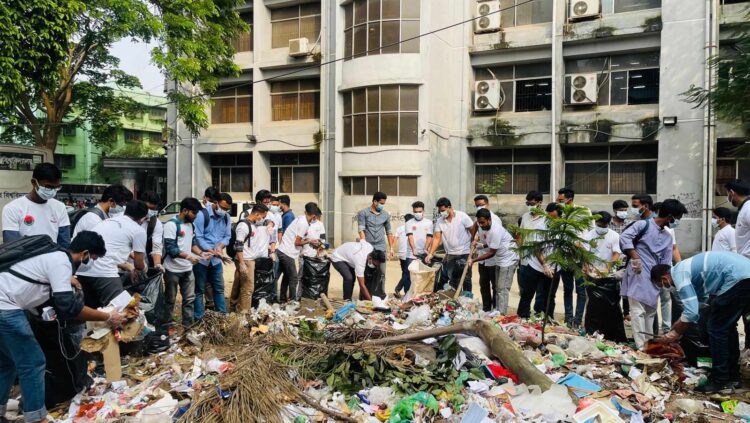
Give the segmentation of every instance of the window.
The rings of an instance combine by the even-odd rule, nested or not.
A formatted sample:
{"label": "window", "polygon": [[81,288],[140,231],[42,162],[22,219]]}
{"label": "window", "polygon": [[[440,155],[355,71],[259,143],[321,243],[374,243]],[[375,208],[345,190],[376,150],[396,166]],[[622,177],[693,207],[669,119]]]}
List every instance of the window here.
{"label": "window", "polygon": [[420,0],[356,0],[345,6],[345,53],[346,61],[355,56],[400,53],[418,53],[420,48],[419,38],[406,41],[420,34]]}
{"label": "window", "polygon": [[233,46],[236,52],[249,52],[253,51],[253,35],[252,31],[253,27],[253,17],[252,13],[240,13],[240,19],[247,24],[249,28],[247,32],[241,32],[238,37],[238,38],[233,41]]}
{"label": "window", "polygon": [[475,72],[476,81],[495,79],[500,80],[501,90],[500,111],[509,112],[519,112],[551,110],[551,63],[542,63],[499,67],[477,68]]}
{"label": "window", "polygon": [[530,2],[523,0],[501,0],[500,4],[501,12],[501,26],[505,28],[532,24],[552,22],[552,8],[553,0],[539,0]]}
{"label": "window", "polygon": [[75,168],[76,156],[72,154],[55,154],[54,159],[55,165],[62,170],[66,170]]}
{"label": "window", "polygon": [[378,191],[383,192],[390,196],[399,196],[416,197],[418,194],[417,176],[366,176],[364,177],[346,177],[342,178],[343,186],[343,195],[371,195]]}
{"label": "window", "polygon": [[272,48],[282,48],[289,47],[289,40],[306,37],[311,44],[318,40],[321,26],[320,3],[314,4],[307,4],[271,10],[272,40]]}
{"label": "window", "polygon": [[717,144],[717,153],[716,169],[715,196],[724,196],[728,193],[724,187],[727,182],[736,179],[747,179],[750,174],[750,160],[739,158],[737,156],[746,157],[746,154],[739,154],[735,149],[747,145],[741,141],[726,141],[720,140]]}
{"label": "window", "polygon": [[222,192],[234,192],[251,193],[252,189],[252,154],[215,154],[210,157],[212,176],[212,186],[216,187]]}
{"label": "window", "polygon": [[130,143],[141,143],[144,137],[144,133],[140,131],[132,130],[125,129],[124,132],[125,142]]}
{"label": "window", "polygon": [[611,194],[656,193],[658,147],[656,143],[644,144],[633,144],[602,146],[567,146],[564,151],[565,157],[565,184],[577,193],[586,194]]}
{"label": "window", "polygon": [[316,119],[320,118],[320,84],[319,80],[309,79],[304,80],[288,81],[271,83],[272,117],[273,121]]}
{"label": "window", "polygon": [[76,126],[72,124],[65,124],[62,129],[63,135],[63,136],[70,137],[75,137],[76,135]]}
{"label": "window", "polygon": [[646,9],[661,8],[661,0],[602,0],[602,10],[603,14],[607,14],[627,12],[642,10]]}
{"label": "window", "polygon": [[375,86],[357,89],[344,93],[344,147],[388,145],[416,145],[418,141],[418,85],[389,85],[387,86]]}
{"label": "window", "polygon": [[271,174],[271,191],[277,193],[319,193],[319,171],[320,167],[319,162],[319,153],[294,153],[290,154],[270,154]]}
{"label": "window", "polygon": [[659,104],[659,52],[652,52],[573,60],[566,62],[565,94],[565,103],[569,102],[571,74],[586,73],[596,73],[598,77],[598,87],[599,93],[596,105],[612,105]]}
{"label": "window", "polygon": [[148,132],[148,139],[151,144],[160,144],[160,146],[163,142],[162,138],[162,134],[159,132]]}
{"label": "window", "polygon": [[525,194],[533,190],[545,193],[550,193],[550,146],[537,147],[502,149],[485,149],[475,150],[475,192],[486,194]]}
{"label": "window", "polygon": [[159,121],[165,121],[166,119],[166,113],[167,113],[166,109],[158,108],[153,108],[149,110],[149,118],[150,120]]}
{"label": "window", "polygon": [[246,82],[239,86],[219,87],[215,93],[211,96],[213,103],[211,111],[211,124],[243,123],[252,122],[252,112],[253,114],[252,102],[253,86],[251,82]]}

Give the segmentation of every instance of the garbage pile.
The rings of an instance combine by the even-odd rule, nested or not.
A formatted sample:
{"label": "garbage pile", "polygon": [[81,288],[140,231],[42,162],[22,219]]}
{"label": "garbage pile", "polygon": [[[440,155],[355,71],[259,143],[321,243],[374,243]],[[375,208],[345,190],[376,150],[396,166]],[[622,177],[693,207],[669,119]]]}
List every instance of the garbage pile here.
{"label": "garbage pile", "polygon": [[405,302],[390,298],[352,303],[332,303],[325,297],[282,306],[261,301],[250,315],[209,313],[201,324],[171,337],[168,349],[157,353],[123,358],[122,380],[110,381],[96,376],[93,386],[50,414],[55,422],[242,422],[312,422],[335,421],[360,422],[492,422],[501,421],[646,422],[732,420],[750,420],[750,395],[740,392],[728,397],[699,397],[690,390],[705,381],[708,369],[684,367],[679,363],[679,346],[651,344],[648,354],[605,340],[597,334],[586,336],[555,323],[548,324],[542,344],[542,321],[482,312],[480,302],[469,295],[455,298],[452,292],[421,294]]}

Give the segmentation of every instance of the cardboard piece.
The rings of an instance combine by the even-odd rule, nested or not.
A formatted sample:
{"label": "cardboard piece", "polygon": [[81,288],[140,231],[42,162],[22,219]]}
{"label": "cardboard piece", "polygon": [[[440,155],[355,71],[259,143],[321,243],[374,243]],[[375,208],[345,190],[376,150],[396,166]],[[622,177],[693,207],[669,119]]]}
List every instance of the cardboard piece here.
{"label": "cardboard piece", "polygon": [[107,342],[102,352],[106,376],[106,380],[109,382],[117,381],[122,379],[122,370],[121,366],[119,345],[115,338],[113,333],[110,332],[105,339],[107,339]]}

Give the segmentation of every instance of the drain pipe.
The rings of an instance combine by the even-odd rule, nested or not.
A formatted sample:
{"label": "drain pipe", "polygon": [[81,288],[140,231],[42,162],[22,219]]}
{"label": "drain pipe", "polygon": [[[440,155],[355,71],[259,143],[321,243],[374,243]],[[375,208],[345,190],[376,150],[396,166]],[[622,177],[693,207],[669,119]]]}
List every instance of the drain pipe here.
{"label": "drain pipe", "polygon": [[555,197],[555,193],[558,187],[558,159],[560,156],[560,147],[557,132],[558,125],[557,125],[559,110],[562,98],[558,93],[559,85],[557,80],[559,63],[558,56],[560,53],[561,46],[558,46],[558,41],[559,35],[562,29],[559,22],[560,18],[560,6],[561,0],[553,0],[551,42],[551,91],[553,95],[551,105],[551,136],[550,165],[551,169],[550,176],[550,201],[554,201]]}
{"label": "drain pipe", "polygon": [[[704,136],[703,167],[703,179],[704,183],[702,204],[704,204],[701,219],[703,236],[701,242],[701,251],[707,251],[711,243],[713,229],[710,223],[711,211],[714,207],[715,199],[714,187],[715,181],[716,140],[715,123],[715,116],[710,99],[704,109]],[[704,82],[710,93],[716,81],[716,73],[708,61],[716,55],[718,35],[717,37],[718,2],[711,0],[706,0],[705,23],[705,47],[704,51],[705,57]]]}

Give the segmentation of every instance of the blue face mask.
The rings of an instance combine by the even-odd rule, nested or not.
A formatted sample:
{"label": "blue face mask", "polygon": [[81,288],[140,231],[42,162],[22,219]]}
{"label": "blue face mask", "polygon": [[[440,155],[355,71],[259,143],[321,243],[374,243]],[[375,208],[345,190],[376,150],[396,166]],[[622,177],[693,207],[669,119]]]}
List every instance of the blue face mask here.
{"label": "blue face mask", "polygon": [[385,208],[383,204],[377,204],[376,206],[376,210],[380,212],[382,212],[384,209]]}
{"label": "blue face mask", "polygon": [[222,217],[226,215],[227,213],[228,212],[220,207],[215,210],[215,214],[220,217]]}

